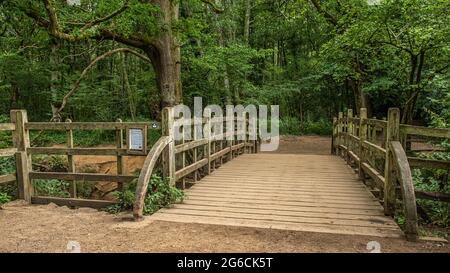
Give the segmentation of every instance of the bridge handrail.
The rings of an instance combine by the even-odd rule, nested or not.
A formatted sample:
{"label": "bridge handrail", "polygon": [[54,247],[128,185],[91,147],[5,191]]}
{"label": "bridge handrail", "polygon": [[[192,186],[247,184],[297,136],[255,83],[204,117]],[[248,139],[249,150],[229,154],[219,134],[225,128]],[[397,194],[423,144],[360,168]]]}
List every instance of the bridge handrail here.
{"label": "bridge handrail", "polygon": [[403,202],[403,206],[405,215],[405,234],[408,240],[414,241],[417,240],[418,232],[418,219],[416,205],[416,200],[412,176],[410,167],[408,162],[408,158],[403,148],[401,143],[398,141],[391,141],[390,144],[389,156],[390,160],[393,160],[395,168],[397,174],[396,176],[400,184],[401,193]]}
{"label": "bridge handrail", "polygon": [[[406,234],[413,241],[417,235],[417,216],[416,199],[427,199],[444,202],[450,202],[450,194],[438,192],[427,192],[414,190],[410,168],[422,168],[445,169],[450,170],[450,161],[423,158],[412,156],[408,156],[407,152],[424,151],[442,151],[442,149],[409,150],[412,142],[417,142],[420,137],[427,139],[432,138],[440,140],[450,138],[450,129],[440,128],[432,128],[400,124],[400,109],[391,107],[388,112],[388,118],[383,120],[367,118],[367,110],[361,107],[358,119],[353,116],[353,110],[349,109],[346,116],[340,111],[338,117],[333,118],[332,153],[342,155],[349,165],[355,164],[361,179],[366,183],[368,178],[372,179],[374,188],[373,193],[383,200],[386,215],[393,215],[395,210],[395,202],[399,192],[404,200],[403,204],[406,217]],[[396,185],[398,180],[401,185]]]}
{"label": "bridge handrail", "polygon": [[142,218],[143,214],[143,210],[145,198],[152,173],[158,159],[167,145],[169,145],[172,140],[170,136],[162,136],[157,142],[151,149],[145,160],[139,176],[136,188],[135,200],[133,208],[133,214],[136,219]]}

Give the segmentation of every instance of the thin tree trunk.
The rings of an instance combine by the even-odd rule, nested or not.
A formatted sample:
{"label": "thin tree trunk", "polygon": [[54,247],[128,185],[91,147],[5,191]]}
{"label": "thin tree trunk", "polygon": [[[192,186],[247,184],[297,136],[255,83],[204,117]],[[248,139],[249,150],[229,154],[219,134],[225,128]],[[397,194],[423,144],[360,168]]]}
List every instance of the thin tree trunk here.
{"label": "thin tree trunk", "polygon": [[244,28],[243,39],[245,44],[247,45],[249,44],[250,26],[251,10],[252,0],[245,0],[245,9],[244,24]]}
{"label": "thin tree trunk", "polygon": [[123,53],[121,54],[122,64],[122,68],[123,78],[125,90],[127,94],[130,113],[130,114],[132,121],[136,121],[136,105],[133,93],[130,86],[129,81],[127,69],[126,63],[127,65],[127,59],[126,55]]}

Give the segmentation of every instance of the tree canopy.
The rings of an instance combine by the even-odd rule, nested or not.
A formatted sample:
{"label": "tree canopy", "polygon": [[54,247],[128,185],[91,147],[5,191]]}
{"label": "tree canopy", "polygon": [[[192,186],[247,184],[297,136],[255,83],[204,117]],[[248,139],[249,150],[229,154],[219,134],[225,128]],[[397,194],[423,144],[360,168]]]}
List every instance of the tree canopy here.
{"label": "tree canopy", "polygon": [[26,108],[33,120],[48,120],[57,115],[74,120],[150,119],[158,117],[162,106],[183,102],[191,105],[194,96],[202,96],[207,103],[229,104],[278,104],[286,124],[303,127],[312,122],[328,122],[337,112],[350,108],[367,107],[371,116],[383,117],[388,107],[396,106],[402,109],[402,123],[430,123],[449,113],[449,41],[450,27],[448,13],[450,6],[446,0],[216,0],[147,0],[86,0],[74,1],[52,0],[14,0],[0,2],[0,114],[7,115],[11,108]]}

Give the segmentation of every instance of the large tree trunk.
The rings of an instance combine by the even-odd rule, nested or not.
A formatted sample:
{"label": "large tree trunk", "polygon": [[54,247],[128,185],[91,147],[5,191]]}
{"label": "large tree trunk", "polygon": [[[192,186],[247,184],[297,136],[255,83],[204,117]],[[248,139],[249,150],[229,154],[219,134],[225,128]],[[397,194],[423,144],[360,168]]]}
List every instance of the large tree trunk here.
{"label": "large tree trunk", "polygon": [[152,62],[155,71],[157,84],[161,94],[161,107],[173,106],[182,102],[181,68],[181,62],[180,45],[172,31],[172,24],[178,20],[179,16],[179,8],[178,1],[154,0],[151,2],[161,7],[161,24],[165,28],[160,30],[160,34],[153,43],[153,45],[147,48],[146,52]]}

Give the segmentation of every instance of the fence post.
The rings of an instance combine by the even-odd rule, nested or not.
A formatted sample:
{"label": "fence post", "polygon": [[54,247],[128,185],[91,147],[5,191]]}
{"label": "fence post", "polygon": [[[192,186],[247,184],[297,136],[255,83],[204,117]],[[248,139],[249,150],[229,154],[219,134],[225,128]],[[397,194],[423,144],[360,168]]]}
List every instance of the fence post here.
{"label": "fence post", "polygon": [[[187,120],[183,113],[181,133],[181,144],[185,144],[186,123],[187,121],[189,121]],[[186,166],[186,151],[181,152],[182,168],[183,170]],[[181,180],[182,189],[184,190],[186,186],[186,180],[185,175]],[[190,119],[189,120],[190,122]]]}
{"label": "fence post", "polygon": [[212,126],[211,119],[211,110],[207,108],[206,110],[205,108],[206,124],[205,129],[206,127],[205,137],[206,137],[208,141],[206,149],[206,155],[208,160],[207,171],[208,175],[211,174],[211,150],[212,146],[211,139],[211,129],[212,131],[211,124]]}
{"label": "fence post", "polygon": [[244,145],[242,149],[241,154],[244,154],[246,149],[247,137],[247,115],[245,111],[244,111],[241,118],[244,119],[241,122],[242,125],[241,130],[242,139],[242,143],[244,143]]}
{"label": "fence post", "polygon": [[338,115],[337,135],[337,141],[338,139],[336,146],[336,153],[337,155],[341,155],[340,150],[340,145],[345,145],[345,142],[344,144],[342,134],[343,132],[343,112],[339,112]]}
{"label": "fence post", "polygon": [[359,135],[359,155],[358,173],[360,178],[364,181],[365,177],[364,178],[364,173],[362,168],[362,164],[363,164],[365,159],[365,155],[364,151],[363,144],[367,137],[367,123],[366,125],[365,121],[367,118],[367,109],[365,108],[361,108],[360,111]]}
{"label": "fence post", "polygon": [[25,128],[25,124],[28,122],[26,110],[11,110],[10,114],[11,122],[15,124],[16,128],[13,132],[13,143],[15,148],[17,148],[17,151],[15,155],[16,163],[16,169],[18,188],[18,195],[19,199],[23,199],[29,203],[31,203],[31,198],[33,194],[33,187],[31,182],[29,178],[29,173],[32,169],[31,161],[31,157],[27,153],[26,149],[30,146],[29,131]]}
{"label": "fence post", "polygon": [[336,154],[335,149],[336,151],[336,145],[337,139],[336,141],[337,131],[337,118],[335,117],[333,117],[332,124],[332,131],[331,148],[331,153],[332,155]]}
{"label": "fence post", "polygon": [[[199,129],[202,128],[202,123],[201,118],[199,119],[194,115],[193,121],[194,119],[193,134],[193,141],[197,141],[199,138]],[[196,146],[193,150],[193,162],[196,163],[198,159],[198,149]],[[197,169],[194,173],[194,182],[197,182],[198,178],[198,171]],[[198,123],[200,123],[200,127],[199,125]]]}
{"label": "fence post", "polygon": [[[231,150],[233,143],[235,127],[235,123],[234,118],[235,116],[233,112],[232,113],[231,115],[227,115],[228,122],[227,125],[227,133],[229,133],[232,135],[228,136],[227,137],[227,147],[229,147],[230,151],[228,157],[228,161],[231,161],[233,158],[233,153]],[[231,119],[231,120],[228,119],[232,118]]]}
{"label": "fence post", "polygon": [[[122,155],[119,154],[121,153],[117,153],[117,173],[118,175],[122,175],[124,172],[123,167],[124,169],[124,159]],[[117,146],[116,144],[117,149],[123,150],[124,146],[123,142],[124,138],[123,129],[118,129],[117,132]],[[124,187],[124,183],[119,183],[118,187],[120,191],[122,191]],[[121,119],[117,119],[117,122],[122,123],[122,121]]]}
{"label": "fence post", "polygon": [[385,176],[384,199],[384,211],[386,215],[393,215],[395,211],[396,194],[395,190],[396,182],[395,177],[393,172],[394,170],[394,166],[393,157],[392,157],[389,143],[392,141],[399,141],[400,110],[398,108],[390,108],[388,111],[388,115],[386,131],[386,140],[385,147],[386,151],[385,166],[385,171],[384,176]]}
{"label": "fence post", "polygon": [[175,180],[175,153],[174,130],[174,108],[170,107],[165,107],[162,112],[162,136],[168,136],[170,139],[169,143],[163,152],[163,174],[165,178],[168,178],[171,185],[175,185],[176,181]]}
{"label": "fence post", "polygon": [[[74,131],[70,129],[66,131],[67,135],[67,147],[71,149],[72,148],[74,147],[73,132]],[[76,181],[72,180],[73,181],[69,181],[70,186],[69,187],[70,196],[73,198],[77,198],[77,192]],[[75,164],[73,159],[73,155],[67,155],[68,165],[68,172],[73,173],[75,173]],[[73,122],[69,119],[66,120],[67,124]]]}
{"label": "fence post", "polygon": [[347,119],[346,117],[347,122],[347,126],[346,143],[347,151],[345,157],[346,160],[349,165],[350,163],[350,157],[349,153],[351,150],[351,143],[352,139],[350,136],[351,133],[352,135],[353,129],[352,120],[351,120],[353,117],[353,111],[352,109],[348,109],[347,114]]}

